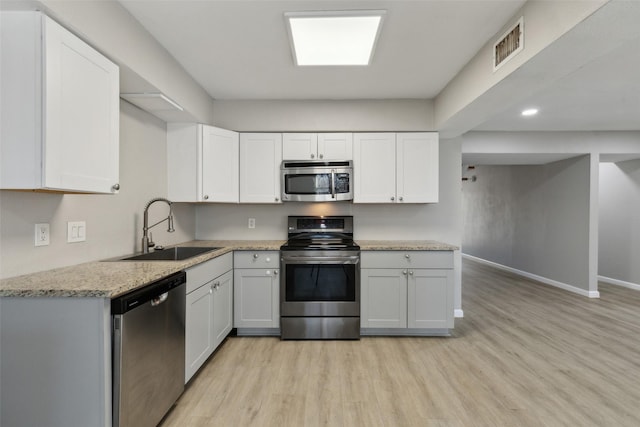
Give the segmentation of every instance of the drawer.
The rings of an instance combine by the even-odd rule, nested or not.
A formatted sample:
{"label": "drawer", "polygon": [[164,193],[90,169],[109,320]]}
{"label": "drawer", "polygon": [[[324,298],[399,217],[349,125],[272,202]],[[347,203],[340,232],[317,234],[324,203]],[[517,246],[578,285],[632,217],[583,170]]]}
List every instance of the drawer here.
{"label": "drawer", "polygon": [[231,252],[225,254],[196,265],[185,270],[187,275],[187,284],[186,293],[188,294],[208,282],[233,269],[233,257]]}
{"label": "drawer", "polygon": [[453,251],[361,251],[361,268],[428,268],[453,269]]}
{"label": "drawer", "polygon": [[234,254],[234,268],[266,268],[277,269],[280,265],[280,251],[236,251]]}

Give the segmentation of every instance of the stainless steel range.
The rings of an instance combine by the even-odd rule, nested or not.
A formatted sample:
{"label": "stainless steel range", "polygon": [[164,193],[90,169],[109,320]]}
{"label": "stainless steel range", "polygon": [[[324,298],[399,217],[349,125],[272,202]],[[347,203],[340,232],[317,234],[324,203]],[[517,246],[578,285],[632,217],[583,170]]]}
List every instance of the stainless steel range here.
{"label": "stainless steel range", "polygon": [[281,335],[282,339],[360,339],[360,248],[353,240],[353,216],[289,216],[288,221],[288,242],[281,247],[281,276],[280,283]]}

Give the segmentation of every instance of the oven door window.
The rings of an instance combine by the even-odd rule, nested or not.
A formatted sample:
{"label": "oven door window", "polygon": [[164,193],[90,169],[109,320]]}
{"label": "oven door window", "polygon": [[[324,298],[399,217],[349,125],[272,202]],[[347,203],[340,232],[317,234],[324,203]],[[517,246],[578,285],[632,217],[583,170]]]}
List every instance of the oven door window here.
{"label": "oven door window", "polygon": [[325,301],[356,301],[356,265],[298,264],[288,264],[286,267],[286,302]]}
{"label": "oven door window", "polygon": [[327,195],[332,194],[331,189],[331,173],[325,173],[323,174],[287,174],[285,177],[285,193],[290,194],[309,195],[318,194]]}

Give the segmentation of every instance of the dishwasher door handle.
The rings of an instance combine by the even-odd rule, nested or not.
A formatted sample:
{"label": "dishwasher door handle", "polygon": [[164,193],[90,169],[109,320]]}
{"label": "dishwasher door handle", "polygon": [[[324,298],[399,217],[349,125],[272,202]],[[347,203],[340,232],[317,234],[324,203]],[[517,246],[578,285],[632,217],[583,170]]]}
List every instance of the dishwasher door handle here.
{"label": "dishwasher door handle", "polygon": [[154,307],[159,305],[166,301],[168,297],[168,292],[166,292],[151,300],[151,306]]}

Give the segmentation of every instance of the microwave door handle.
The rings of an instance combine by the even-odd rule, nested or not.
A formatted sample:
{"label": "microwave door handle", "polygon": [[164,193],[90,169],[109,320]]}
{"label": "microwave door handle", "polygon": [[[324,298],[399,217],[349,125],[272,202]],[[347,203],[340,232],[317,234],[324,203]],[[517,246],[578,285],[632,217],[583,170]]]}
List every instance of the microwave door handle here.
{"label": "microwave door handle", "polygon": [[335,169],[332,169],[331,172],[331,187],[332,199],[334,199],[336,198],[335,179]]}

